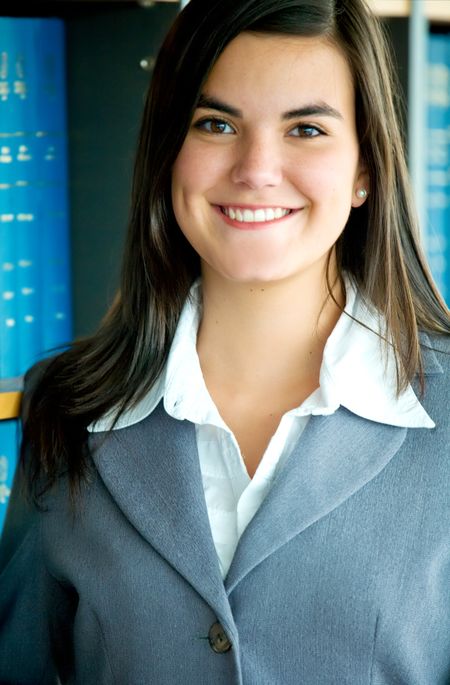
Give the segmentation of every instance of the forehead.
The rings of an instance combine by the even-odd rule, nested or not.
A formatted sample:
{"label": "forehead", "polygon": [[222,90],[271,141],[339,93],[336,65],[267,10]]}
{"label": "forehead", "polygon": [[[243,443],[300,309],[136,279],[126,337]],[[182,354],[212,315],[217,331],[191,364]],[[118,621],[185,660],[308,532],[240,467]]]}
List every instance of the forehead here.
{"label": "forehead", "polygon": [[285,104],[291,106],[293,98],[299,102],[322,100],[333,106],[354,109],[354,90],[352,74],[348,62],[340,49],[322,37],[309,37],[245,32],[240,34],[228,44],[214,65],[203,89],[208,95],[225,97],[238,97],[244,104],[247,99],[262,98],[262,104],[278,100],[282,109]]}

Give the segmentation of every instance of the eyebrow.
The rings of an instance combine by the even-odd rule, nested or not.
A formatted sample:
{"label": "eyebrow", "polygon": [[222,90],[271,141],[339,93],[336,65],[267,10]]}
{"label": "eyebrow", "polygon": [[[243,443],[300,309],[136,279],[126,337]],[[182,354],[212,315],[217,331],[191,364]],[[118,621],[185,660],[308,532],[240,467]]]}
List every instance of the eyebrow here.
{"label": "eyebrow", "polygon": [[[340,120],[344,119],[342,115],[338,110],[323,102],[309,104],[283,113],[282,120],[289,120],[309,116],[329,116]],[[214,97],[205,94],[201,94],[197,103],[197,108],[212,109],[225,114],[238,118],[244,117],[242,111]]]}

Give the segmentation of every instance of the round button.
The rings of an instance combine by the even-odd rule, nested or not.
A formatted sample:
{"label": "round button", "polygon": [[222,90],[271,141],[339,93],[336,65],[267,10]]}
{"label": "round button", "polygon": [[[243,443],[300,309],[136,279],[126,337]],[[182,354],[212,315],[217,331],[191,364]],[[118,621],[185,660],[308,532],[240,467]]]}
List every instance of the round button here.
{"label": "round button", "polygon": [[209,643],[214,652],[219,653],[223,653],[227,652],[231,649],[232,645],[227,636],[222,626],[219,622],[215,622],[211,627],[208,635]]}

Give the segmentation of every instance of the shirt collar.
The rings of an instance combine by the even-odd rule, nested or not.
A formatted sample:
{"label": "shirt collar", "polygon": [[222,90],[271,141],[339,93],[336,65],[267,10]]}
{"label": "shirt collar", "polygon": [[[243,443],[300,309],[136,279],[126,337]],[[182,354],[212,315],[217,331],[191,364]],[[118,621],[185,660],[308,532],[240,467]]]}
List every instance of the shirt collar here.
{"label": "shirt collar", "polygon": [[196,347],[198,330],[202,312],[202,304],[201,281],[197,280],[192,287],[187,301],[182,311],[169,355],[166,368],[166,380],[164,392],[164,408],[173,417],[181,420],[186,419],[201,424],[208,423],[224,426],[223,422],[217,409],[212,401],[205,384]]}
{"label": "shirt collar", "polygon": [[389,340],[384,319],[376,310],[364,301],[349,278],[346,278],[346,306],[326,344],[320,374],[320,386],[304,403],[301,410],[308,413],[331,413],[341,405],[361,417],[384,424],[404,427],[433,428],[435,424],[420,403],[410,383],[399,396],[396,390],[396,362],[392,345],[384,341]]}
{"label": "shirt collar", "polygon": [[[312,414],[331,414],[341,405],[356,414],[370,420],[394,426],[431,428],[435,425],[418,400],[410,384],[400,395],[396,395],[396,369],[393,348],[383,342],[386,331],[383,319],[374,309],[364,302],[350,279],[346,278],[346,306],[326,344],[320,374],[320,387],[309,396],[302,405],[288,413],[301,416]],[[178,419],[186,419],[198,424],[208,423],[226,428],[209,394],[204,381],[196,349],[196,338],[202,310],[201,283],[199,279],[193,285],[182,311],[163,374],[141,401],[122,414],[113,429],[119,429],[135,424],[150,414],[163,398],[166,413]],[[116,411],[112,410],[88,428],[90,432],[105,431],[111,426]]]}

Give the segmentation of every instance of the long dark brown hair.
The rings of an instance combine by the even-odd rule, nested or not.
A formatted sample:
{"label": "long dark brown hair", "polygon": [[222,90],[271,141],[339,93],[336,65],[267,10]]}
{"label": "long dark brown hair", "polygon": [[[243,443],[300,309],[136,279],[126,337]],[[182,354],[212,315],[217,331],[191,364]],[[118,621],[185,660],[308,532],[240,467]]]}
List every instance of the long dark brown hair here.
{"label": "long dark brown hair", "polygon": [[116,416],[139,400],[153,385],[163,370],[181,310],[193,280],[200,274],[199,258],[176,224],[171,203],[171,170],[187,133],[204,81],[226,45],[243,30],[284,35],[325,37],[346,55],[355,83],[357,128],[361,152],[370,177],[370,195],[363,207],[353,210],[336,247],[339,270],[350,274],[361,292],[385,317],[397,360],[399,393],[421,368],[419,329],[440,334],[450,333],[449,314],[433,283],[420,248],[415,213],[411,202],[402,139],[398,123],[391,60],[381,26],[361,0],[192,0],[175,21],[159,53],[145,105],[137,148],[129,225],[122,270],[120,290],[96,333],[74,344],[35,373],[34,386],[27,399],[23,435],[22,462],[26,457],[30,488],[36,496],[52,485],[60,473],[68,474],[73,494],[88,472],[87,426],[109,411],[115,410]]}

